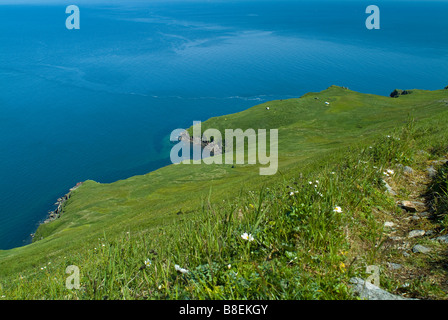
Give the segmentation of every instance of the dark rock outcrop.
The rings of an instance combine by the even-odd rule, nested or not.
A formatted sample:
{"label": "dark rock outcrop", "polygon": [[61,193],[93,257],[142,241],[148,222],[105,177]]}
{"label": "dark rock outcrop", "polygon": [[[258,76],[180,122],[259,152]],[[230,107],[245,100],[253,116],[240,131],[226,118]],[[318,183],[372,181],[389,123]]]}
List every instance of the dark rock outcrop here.
{"label": "dark rock outcrop", "polygon": [[[68,193],[61,197],[57,199],[57,201],[54,205],[58,207],[53,211],[49,211],[47,219],[43,222],[44,224],[50,222],[59,218],[62,213],[65,202],[69,200],[71,196],[71,192],[75,190],[81,186],[83,182],[79,182],[72,188],[70,188]],[[32,237],[34,237],[34,234],[32,234]]]}
{"label": "dark rock outcrop", "polygon": [[390,97],[395,98],[397,98],[402,95],[407,95],[412,93],[412,91],[411,90],[407,90],[395,89],[390,95]]}

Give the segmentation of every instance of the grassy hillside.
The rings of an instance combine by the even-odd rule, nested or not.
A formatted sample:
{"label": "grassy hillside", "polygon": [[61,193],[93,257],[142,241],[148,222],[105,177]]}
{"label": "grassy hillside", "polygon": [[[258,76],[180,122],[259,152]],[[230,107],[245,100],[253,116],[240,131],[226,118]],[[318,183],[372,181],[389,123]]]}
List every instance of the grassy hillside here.
{"label": "grassy hillside", "polygon": [[[353,299],[348,287],[350,276],[365,276],[365,266],[373,264],[383,265],[397,252],[382,252],[384,218],[402,214],[393,197],[386,193],[381,181],[387,168],[400,172],[398,165],[409,165],[422,168],[429,159],[444,156],[448,150],[448,90],[427,91],[419,90],[394,98],[357,93],[337,86],[333,86],[321,92],[307,94],[300,98],[266,103],[235,114],[210,119],[202,124],[202,128],[279,129],[279,172],[274,176],[260,176],[257,165],[217,165],[191,164],[171,165],[147,174],[108,184],[86,181],[65,204],[60,218],[38,228],[33,244],[0,252],[0,297],[7,299],[124,299],[147,299],[211,298],[220,299]],[[430,289],[425,281],[419,280],[408,294],[420,297],[447,298],[443,288]],[[69,265],[79,266],[81,274],[81,287],[78,291],[65,289],[65,268]],[[386,272],[382,278],[384,286],[391,291],[400,292],[399,281]],[[184,275],[175,269],[175,264],[190,271]],[[443,219],[437,223],[437,232],[444,232]],[[245,233],[251,234],[255,240],[247,241],[240,236]],[[406,185],[401,185],[399,195],[406,196]],[[437,279],[443,279],[447,274],[442,272]],[[333,211],[338,205],[342,212]],[[404,182],[397,178],[397,186]]]}

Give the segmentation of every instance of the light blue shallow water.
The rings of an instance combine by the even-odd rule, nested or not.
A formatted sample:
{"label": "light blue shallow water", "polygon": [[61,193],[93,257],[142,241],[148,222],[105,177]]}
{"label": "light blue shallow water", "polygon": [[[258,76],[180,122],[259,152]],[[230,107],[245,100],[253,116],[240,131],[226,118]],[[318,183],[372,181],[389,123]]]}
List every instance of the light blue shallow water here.
{"label": "light blue shallow water", "polygon": [[168,136],[173,129],[190,127],[193,120],[205,120],[211,117],[240,111],[256,104],[273,99],[296,97],[310,91],[321,91],[334,83],[361,92],[387,95],[395,88],[439,89],[448,85],[448,2],[377,1],[381,11],[381,29],[369,31],[364,26],[366,3],[361,1],[277,1],[182,2],[178,3],[145,1],[135,5],[118,0],[112,5],[81,5],[81,29],[69,31],[65,27],[65,5],[0,5],[0,250],[25,244],[57,199],[78,182],[90,179],[105,183],[148,172],[168,164],[170,147]]}

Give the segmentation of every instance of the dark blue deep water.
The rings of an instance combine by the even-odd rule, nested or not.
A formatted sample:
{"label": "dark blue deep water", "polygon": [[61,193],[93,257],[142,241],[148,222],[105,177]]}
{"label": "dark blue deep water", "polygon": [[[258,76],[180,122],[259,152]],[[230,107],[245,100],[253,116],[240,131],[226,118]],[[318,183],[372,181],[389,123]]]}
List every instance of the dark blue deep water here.
{"label": "dark blue deep water", "polygon": [[[90,179],[105,183],[148,172],[169,164],[169,135],[173,129],[190,127],[193,120],[205,120],[211,117],[236,112],[268,100],[296,97],[310,91],[320,91],[334,84],[362,92],[387,95],[394,89],[442,89],[448,84],[448,1],[440,1],[310,1],[196,1],[168,2],[142,1],[134,5],[125,0],[95,4],[78,3],[81,13],[81,30],[67,30],[65,26],[67,1],[49,5],[39,5],[35,4],[0,5],[0,249],[7,249],[28,243],[32,232],[53,208],[52,204],[78,182]],[[365,26],[367,4],[377,4],[381,11],[381,30],[368,30]]]}

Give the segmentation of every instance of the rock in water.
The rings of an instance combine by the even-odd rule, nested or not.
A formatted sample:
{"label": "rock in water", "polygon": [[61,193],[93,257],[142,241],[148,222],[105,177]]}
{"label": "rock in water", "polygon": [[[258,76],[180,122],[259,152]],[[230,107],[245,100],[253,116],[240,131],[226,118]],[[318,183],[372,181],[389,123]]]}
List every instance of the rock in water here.
{"label": "rock in water", "polygon": [[392,294],[374,285],[369,282],[367,282],[360,278],[355,277],[349,280],[352,285],[352,289],[356,295],[363,299],[372,300],[417,300],[413,299],[407,298],[397,295]]}

